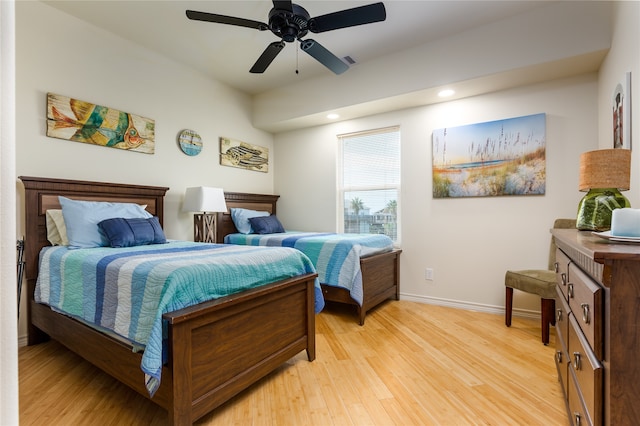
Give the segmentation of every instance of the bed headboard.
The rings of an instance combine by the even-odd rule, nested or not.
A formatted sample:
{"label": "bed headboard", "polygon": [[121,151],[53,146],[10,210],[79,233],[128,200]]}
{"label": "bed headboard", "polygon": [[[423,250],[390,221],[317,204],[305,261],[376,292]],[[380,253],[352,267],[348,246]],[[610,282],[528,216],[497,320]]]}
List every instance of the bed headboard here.
{"label": "bed headboard", "polygon": [[38,270],[38,258],[41,248],[48,245],[45,214],[47,209],[61,209],[57,196],[62,196],[78,200],[118,202],[127,202],[147,205],[146,210],[158,217],[161,225],[163,224],[164,196],[169,187],[160,187],[84,181],[21,176],[19,178],[23,183],[25,190],[25,239],[24,243],[25,277],[27,281],[27,292],[29,299],[33,298]]}
{"label": "bed headboard", "polygon": [[267,211],[274,215],[276,214],[276,205],[279,195],[252,194],[248,193],[225,192],[225,199],[227,206],[227,212],[217,213],[216,222],[216,243],[224,243],[224,236],[229,234],[238,232],[231,218],[230,211],[231,208],[242,208],[261,211]]}

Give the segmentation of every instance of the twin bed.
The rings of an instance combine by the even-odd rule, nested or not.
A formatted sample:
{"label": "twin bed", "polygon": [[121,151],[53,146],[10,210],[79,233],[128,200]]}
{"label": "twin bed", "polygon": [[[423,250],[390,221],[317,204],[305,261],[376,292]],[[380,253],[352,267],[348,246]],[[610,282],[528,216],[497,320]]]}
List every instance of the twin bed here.
{"label": "twin bed", "polygon": [[[188,426],[257,381],[303,350],[311,362],[315,359],[315,315],[323,306],[322,299],[356,305],[361,325],[367,311],[388,298],[398,298],[399,249],[360,258],[362,278],[362,302],[354,300],[348,290],[324,283],[319,285],[315,268],[305,264],[309,259],[301,253],[298,269],[260,278],[261,282],[213,300],[194,299],[193,305],[169,304],[155,323],[155,351],[140,351],[134,333],[126,340],[103,330],[93,318],[109,317],[109,322],[122,326],[123,320],[116,315],[119,308],[103,306],[100,297],[108,287],[93,269],[104,275],[128,276],[138,274],[113,268],[127,262],[112,254],[108,248],[73,250],[48,246],[46,213],[61,208],[59,196],[78,201],[133,203],[140,205],[162,225],[165,187],[144,186],[31,177],[20,177],[25,189],[25,271],[28,299],[28,344],[35,344],[51,337],[168,411],[170,424]],[[43,292],[42,282],[57,275],[83,274],[49,260],[55,258],[66,259],[69,264],[79,264],[92,256],[99,258],[100,267],[90,266],[90,280],[95,280],[97,291],[90,285],[94,305],[80,306],[80,312],[89,310],[91,322],[75,314],[62,314],[58,308],[83,303],[74,299],[71,284]],[[200,244],[201,256],[225,257],[227,263],[239,263],[253,251],[274,255],[282,250],[287,257],[298,250]],[[234,193],[226,193],[227,207],[263,210],[275,214],[277,196]],[[183,242],[171,242],[161,246],[163,254],[151,253],[156,257],[151,266],[141,267],[136,259],[132,271],[147,270],[176,263],[180,257],[190,258],[192,254],[181,254]],[[164,351],[156,378],[140,370],[146,359],[145,353],[158,351],[158,324],[162,324],[160,352]],[[223,242],[225,236],[238,232],[228,213],[219,213],[217,224],[217,242]],[[124,249],[141,256],[149,247],[134,247]],[[132,310],[141,310],[147,302],[138,300]],[[128,322],[133,315],[124,314],[126,327],[132,327]],[[192,259],[202,269],[205,262]],[[180,264],[173,269],[183,271],[186,266]],[[231,276],[244,275],[237,268]],[[125,292],[125,299],[136,300]],[[39,272],[42,276],[36,292]],[[252,257],[244,263],[254,263]],[[43,260],[40,272],[40,255]]]}
{"label": "twin bed", "polygon": [[[324,300],[354,305],[357,311],[358,320],[360,325],[364,325],[366,313],[384,301],[390,299],[399,300],[399,258],[402,250],[394,249],[390,241],[390,245],[371,254],[362,253],[362,257],[356,260],[359,264],[359,268],[354,268],[355,273],[359,271],[358,283],[359,289],[348,288],[335,277],[339,273],[329,271],[326,278],[323,274],[322,266],[317,264],[316,257],[312,253],[315,247],[310,247],[309,251],[302,249],[314,262],[319,273]],[[226,192],[225,196],[228,212],[217,213],[216,224],[216,243],[230,242],[238,244],[282,245],[282,239],[289,236],[280,237],[275,234],[265,236],[247,235],[240,235],[230,213],[231,209],[238,208],[259,211],[264,211],[276,216],[278,195],[272,195]],[[326,238],[320,234],[311,236],[317,239]],[[334,234],[329,234],[327,238],[335,238]],[[350,243],[345,238],[341,242]]]}
{"label": "twin bed", "polygon": [[160,384],[151,399],[141,367],[143,353],[133,351],[132,345],[34,300],[39,269],[39,252],[48,245],[45,215],[48,210],[60,209],[59,196],[76,200],[135,203],[143,206],[162,223],[165,191],[169,188],[28,177],[20,177],[25,187],[25,269],[28,299],[28,344],[34,344],[51,337],[168,411],[170,425],[189,425],[263,377],[300,352],[306,350],[309,361],[315,360],[315,329],[316,273],[305,273],[213,300],[165,313],[162,317],[166,326],[166,364],[162,367]]}

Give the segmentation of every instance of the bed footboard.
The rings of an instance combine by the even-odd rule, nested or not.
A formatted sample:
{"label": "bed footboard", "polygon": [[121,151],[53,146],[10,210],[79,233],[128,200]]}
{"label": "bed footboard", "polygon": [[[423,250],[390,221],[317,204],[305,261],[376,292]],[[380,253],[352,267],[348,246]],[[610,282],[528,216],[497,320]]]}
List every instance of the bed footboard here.
{"label": "bed footboard", "polygon": [[248,387],[300,352],[306,350],[309,361],[315,360],[314,273],[300,278],[292,279],[244,293],[238,299],[232,296],[202,305],[198,309],[188,308],[164,316],[170,323],[170,339],[172,343],[170,364],[173,370],[173,388],[174,402],[169,411],[170,419],[174,425],[190,424]]}
{"label": "bed footboard", "polygon": [[348,290],[338,287],[326,285],[322,284],[323,294],[325,301],[330,301],[351,304],[356,306],[360,326],[364,325],[365,317],[367,312],[384,301],[391,298],[399,300],[399,257],[402,250],[392,250],[394,251],[369,256],[361,258],[360,262],[363,284],[363,302],[362,306],[352,299]]}
{"label": "bed footboard", "polygon": [[[310,362],[315,359],[315,335],[314,290],[315,274],[307,274],[163,315],[169,323],[169,363],[163,369],[161,386],[151,400],[167,410],[171,425],[190,425],[196,420],[210,412],[266,375],[305,349]],[[34,325],[79,355],[144,396],[149,398],[144,382],[144,376],[140,369],[141,354],[133,353],[130,347],[107,336],[69,317],[56,313],[46,306],[32,302]]]}

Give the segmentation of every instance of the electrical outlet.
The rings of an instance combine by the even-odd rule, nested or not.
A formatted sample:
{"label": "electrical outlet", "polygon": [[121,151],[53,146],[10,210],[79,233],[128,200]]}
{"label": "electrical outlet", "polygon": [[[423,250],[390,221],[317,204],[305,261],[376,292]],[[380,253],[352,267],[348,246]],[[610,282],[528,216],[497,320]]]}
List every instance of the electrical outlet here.
{"label": "electrical outlet", "polygon": [[432,268],[428,268],[426,269],[425,270],[425,280],[433,281],[434,279],[434,271]]}

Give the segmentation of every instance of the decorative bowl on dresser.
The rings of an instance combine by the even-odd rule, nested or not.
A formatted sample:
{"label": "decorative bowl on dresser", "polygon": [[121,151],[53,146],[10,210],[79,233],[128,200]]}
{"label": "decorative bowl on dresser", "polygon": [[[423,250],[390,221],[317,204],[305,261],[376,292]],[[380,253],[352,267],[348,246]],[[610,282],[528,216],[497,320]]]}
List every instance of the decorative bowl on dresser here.
{"label": "decorative bowl on dresser", "polygon": [[606,240],[584,231],[559,229],[552,229],[558,247],[556,255],[557,287],[556,312],[556,353],[555,360],[570,419],[571,425],[640,425],[640,244],[615,242]]}

